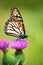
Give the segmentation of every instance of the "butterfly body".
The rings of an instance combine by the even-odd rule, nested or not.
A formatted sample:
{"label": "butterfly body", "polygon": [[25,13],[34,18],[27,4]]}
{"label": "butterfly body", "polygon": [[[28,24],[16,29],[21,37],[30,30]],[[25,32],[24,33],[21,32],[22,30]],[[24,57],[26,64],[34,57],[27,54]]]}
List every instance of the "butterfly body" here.
{"label": "butterfly body", "polygon": [[11,10],[11,14],[10,18],[6,21],[4,28],[4,32],[8,35],[13,36],[24,39],[25,38],[27,38],[27,34],[26,36],[25,31],[23,20],[21,15],[17,8],[12,8]]}

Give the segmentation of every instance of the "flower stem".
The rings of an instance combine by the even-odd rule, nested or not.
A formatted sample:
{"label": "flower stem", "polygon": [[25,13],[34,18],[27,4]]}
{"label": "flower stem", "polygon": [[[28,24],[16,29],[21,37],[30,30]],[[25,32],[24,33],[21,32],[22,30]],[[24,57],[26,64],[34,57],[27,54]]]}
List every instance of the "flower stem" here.
{"label": "flower stem", "polygon": [[15,56],[16,60],[17,58],[17,63],[15,64],[19,65],[23,65],[24,61],[24,56],[22,50],[20,50],[16,49]]}
{"label": "flower stem", "polygon": [[18,55],[23,54],[22,50],[20,50],[16,49],[15,56]]}
{"label": "flower stem", "polygon": [[4,61],[6,53],[7,52],[3,51],[4,55],[3,58],[2,65],[5,65]]}

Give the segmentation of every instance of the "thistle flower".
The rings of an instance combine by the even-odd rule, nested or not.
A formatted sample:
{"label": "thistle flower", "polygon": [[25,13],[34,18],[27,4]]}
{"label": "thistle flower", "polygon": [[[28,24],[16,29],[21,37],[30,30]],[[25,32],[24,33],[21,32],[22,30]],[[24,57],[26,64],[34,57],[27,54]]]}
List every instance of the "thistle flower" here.
{"label": "thistle flower", "polygon": [[18,49],[23,49],[28,47],[28,41],[21,39],[17,40],[13,40],[11,46],[11,48]]}
{"label": "thistle flower", "polygon": [[15,63],[18,65],[23,65],[25,59],[24,55],[22,51],[23,49],[28,47],[28,41],[27,41],[23,39],[19,39],[17,40],[13,40],[11,43],[11,48],[17,49],[16,50],[14,54],[14,58],[15,57],[17,62]]}
{"label": "thistle flower", "polygon": [[4,52],[9,46],[9,42],[6,40],[0,40],[0,50],[1,48]]}

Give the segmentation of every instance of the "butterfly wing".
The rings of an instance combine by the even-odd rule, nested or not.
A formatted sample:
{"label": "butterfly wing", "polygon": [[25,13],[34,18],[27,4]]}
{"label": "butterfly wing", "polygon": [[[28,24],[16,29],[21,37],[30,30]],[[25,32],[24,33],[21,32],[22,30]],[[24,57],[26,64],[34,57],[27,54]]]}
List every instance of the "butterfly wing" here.
{"label": "butterfly wing", "polygon": [[11,11],[11,19],[16,22],[19,22],[19,25],[21,28],[22,29],[21,32],[23,31],[25,35],[25,29],[23,19],[18,9],[15,7],[16,8],[12,8]]}
{"label": "butterfly wing", "polygon": [[5,24],[4,29],[4,31],[7,35],[18,36],[20,35],[20,32],[18,23],[13,21],[9,19]]}
{"label": "butterfly wing", "polygon": [[4,27],[4,31],[7,35],[20,37],[22,34],[22,37],[25,33],[24,25],[22,17],[20,13],[17,8],[12,8],[11,11],[11,16],[9,20],[6,21],[8,22],[6,22]]}

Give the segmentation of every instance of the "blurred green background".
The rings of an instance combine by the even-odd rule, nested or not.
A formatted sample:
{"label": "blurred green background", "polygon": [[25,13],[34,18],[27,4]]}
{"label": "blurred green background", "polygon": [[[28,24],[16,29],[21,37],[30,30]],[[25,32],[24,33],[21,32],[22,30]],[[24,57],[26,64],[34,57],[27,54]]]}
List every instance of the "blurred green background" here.
{"label": "blurred green background", "polygon": [[[29,40],[29,44],[28,48],[23,50],[24,54],[26,58],[25,64],[23,65],[43,65],[43,0],[0,0],[0,39],[12,40],[16,38],[15,37],[9,36],[7,36],[4,32],[4,25],[6,21],[10,16],[10,13],[11,7],[17,7],[21,13],[21,14],[23,18],[26,31],[26,34],[30,36],[35,37],[35,40],[31,38],[27,38],[28,42]],[[0,65],[1,65],[3,56],[3,53],[0,49]],[[11,51],[11,50],[10,49],[10,51]],[[12,49],[12,51],[13,51],[13,50]]]}

